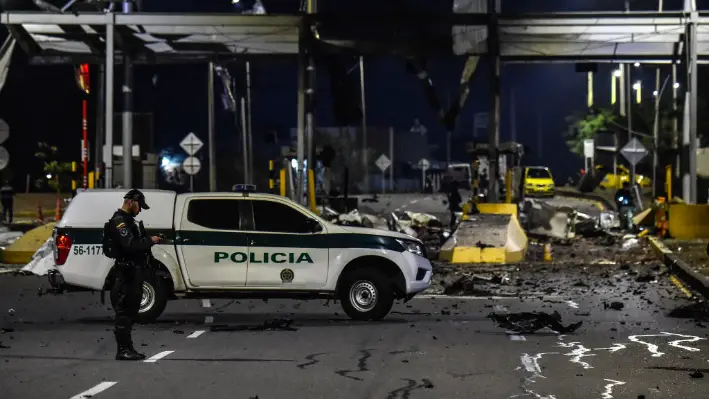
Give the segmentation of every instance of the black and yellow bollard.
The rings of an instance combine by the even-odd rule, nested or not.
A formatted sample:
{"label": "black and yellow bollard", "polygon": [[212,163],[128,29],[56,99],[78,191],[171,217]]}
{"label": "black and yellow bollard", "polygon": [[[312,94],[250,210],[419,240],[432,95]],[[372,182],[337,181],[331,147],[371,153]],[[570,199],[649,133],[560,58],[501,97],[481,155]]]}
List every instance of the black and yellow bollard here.
{"label": "black and yellow bollard", "polygon": [[287,184],[286,173],[286,169],[281,169],[279,175],[279,195],[283,196],[287,196]]}
{"label": "black and yellow bollard", "polygon": [[77,162],[73,161],[71,163],[72,180],[71,184],[72,190],[73,191],[77,190],[78,184],[77,185],[77,180],[73,178],[76,176],[77,168]]}
{"label": "black and yellow bollard", "polygon": [[274,167],[274,162],[273,160],[269,160],[269,192],[274,193],[275,193],[275,181],[276,177]]}

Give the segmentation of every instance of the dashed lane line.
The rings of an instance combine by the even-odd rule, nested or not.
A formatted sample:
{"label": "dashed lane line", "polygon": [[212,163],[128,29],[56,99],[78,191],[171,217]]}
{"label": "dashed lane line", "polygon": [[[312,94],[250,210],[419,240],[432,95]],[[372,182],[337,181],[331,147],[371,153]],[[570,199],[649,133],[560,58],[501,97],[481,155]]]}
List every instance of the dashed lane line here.
{"label": "dashed lane line", "polygon": [[143,362],[148,363],[155,363],[159,360],[162,359],[175,352],[176,351],[163,351],[143,361]]}
{"label": "dashed lane line", "polygon": [[510,334],[509,337],[511,341],[526,341],[526,337],[522,335]]}
{"label": "dashed lane line", "polygon": [[188,339],[192,339],[197,338],[206,332],[205,330],[198,330],[187,336]]}
{"label": "dashed lane line", "polygon": [[206,324],[210,324],[214,322],[214,316],[205,316],[205,320],[204,323]]}
{"label": "dashed lane line", "polygon": [[117,382],[104,381],[88,390],[81,393],[70,398],[71,399],[84,399],[91,398],[115,385]]}
{"label": "dashed lane line", "polygon": [[202,307],[205,308],[210,308],[212,305],[210,299],[202,299],[201,304]]}

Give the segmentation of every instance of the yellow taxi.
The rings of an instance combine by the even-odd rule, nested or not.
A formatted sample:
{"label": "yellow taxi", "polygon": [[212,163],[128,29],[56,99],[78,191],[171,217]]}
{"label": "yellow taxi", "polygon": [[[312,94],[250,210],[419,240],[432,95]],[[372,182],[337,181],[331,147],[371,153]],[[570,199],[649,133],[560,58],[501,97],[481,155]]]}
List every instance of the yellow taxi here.
{"label": "yellow taxi", "polygon": [[[613,174],[611,169],[605,176],[603,180],[599,183],[600,186],[607,189],[614,188],[616,189],[622,187],[622,184],[626,182],[630,182],[630,175],[631,173],[629,169],[622,165],[617,165],[618,174]],[[636,184],[643,188],[650,187],[653,181],[648,177],[640,174],[635,174]],[[603,169],[601,165],[597,165],[595,169],[599,170]]]}
{"label": "yellow taxi", "polygon": [[537,195],[542,196],[554,196],[555,192],[555,184],[549,168],[538,166],[536,167],[526,167],[524,175],[524,194],[527,196],[533,196]]}

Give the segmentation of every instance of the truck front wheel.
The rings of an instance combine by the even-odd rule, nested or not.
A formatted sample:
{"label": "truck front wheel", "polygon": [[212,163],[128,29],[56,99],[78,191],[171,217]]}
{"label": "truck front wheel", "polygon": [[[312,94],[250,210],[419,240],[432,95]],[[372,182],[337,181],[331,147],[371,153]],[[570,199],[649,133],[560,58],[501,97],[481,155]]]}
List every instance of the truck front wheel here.
{"label": "truck front wheel", "polygon": [[344,276],[339,296],[345,313],[353,320],[380,320],[387,316],[393,306],[394,298],[394,292],[392,283],[384,273],[374,268],[364,268],[355,270]]}
{"label": "truck front wheel", "polygon": [[[142,287],[142,292],[138,314],[135,321],[141,324],[146,324],[154,322],[162,313],[167,305],[168,297],[168,293],[167,284],[158,277],[150,275],[145,277]],[[110,294],[111,303],[115,310],[118,299],[118,285],[113,283]]]}

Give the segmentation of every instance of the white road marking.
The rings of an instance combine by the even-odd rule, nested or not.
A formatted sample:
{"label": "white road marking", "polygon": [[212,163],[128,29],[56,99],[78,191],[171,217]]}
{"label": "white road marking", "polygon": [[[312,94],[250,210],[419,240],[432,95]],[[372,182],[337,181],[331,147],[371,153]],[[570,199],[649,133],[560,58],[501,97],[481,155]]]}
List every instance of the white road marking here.
{"label": "white road marking", "polygon": [[637,335],[629,336],[629,340],[646,346],[648,351],[652,353],[652,357],[662,357],[665,353],[659,351],[659,346],[639,339],[641,337],[661,337],[674,336],[683,337],[683,339],[672,341],[668,343],[671,346],[693,352],[697,352],[701,349],[680,345],[683,342],[695,342],[704,339],[696,336],[662,332],[659,334]]}
{"label": "white road marking", "polygon": [[605,399],[613,399],[612,391],[615,386],[623,385],[626,383],[625,382],[613,380],[611,379],[604,379],[604,381],[609,382],[609,383],[605,385],[604,390],[602,394],[602,398]]}
{"label": "white road marking", "polygon": [[212,305],[210,299],[202,299],[201,303],[203,308],[210,308]]}
{"label": "white road marking", "polygon": [[204,323],[206,324],[210,324],[213,323],[214,319],[214,317],[212,316],[206,316],[205,319]]}
{"label": "white road marking", "polygon": [[149,363],[154,363],[161,359],[162,359],[174,352],[175,351],[163,351],[145,360],[144,361],[144,362]]}
{"label": "white road marking", "polygon": [[203,330],[198,330],[187,336],[187,338],[196,338],[205,333],[207,331]]}
{"label": "white road marking", "polygon": [[569,300],[565,302],[572,308],[577,309],[579,308],[579,305],[573,301]]}
{"label": "white road marking", "polygon": [[411,204],[415,204],[419,201],[416,199],[414,200],[412,200],[408,203]]}
{"label": "white road marking", "polygon": [[72,397],[69,399],[83,399],[90,398],[100,393],[117,384],[117,382],[104,381],[90,389]]}
{"label": "white road marking", "polygon": [[509,311],[507,307],[503,305],[494,305],[493,308],[494,312],[499,313],[508,313]]}
{"label": "white road marking", "polygon": [[512,334],[513,335],[509,335],[510,339],[510,340],[515,341],[526,341],[526,337],[522,335],[518,335]]}

